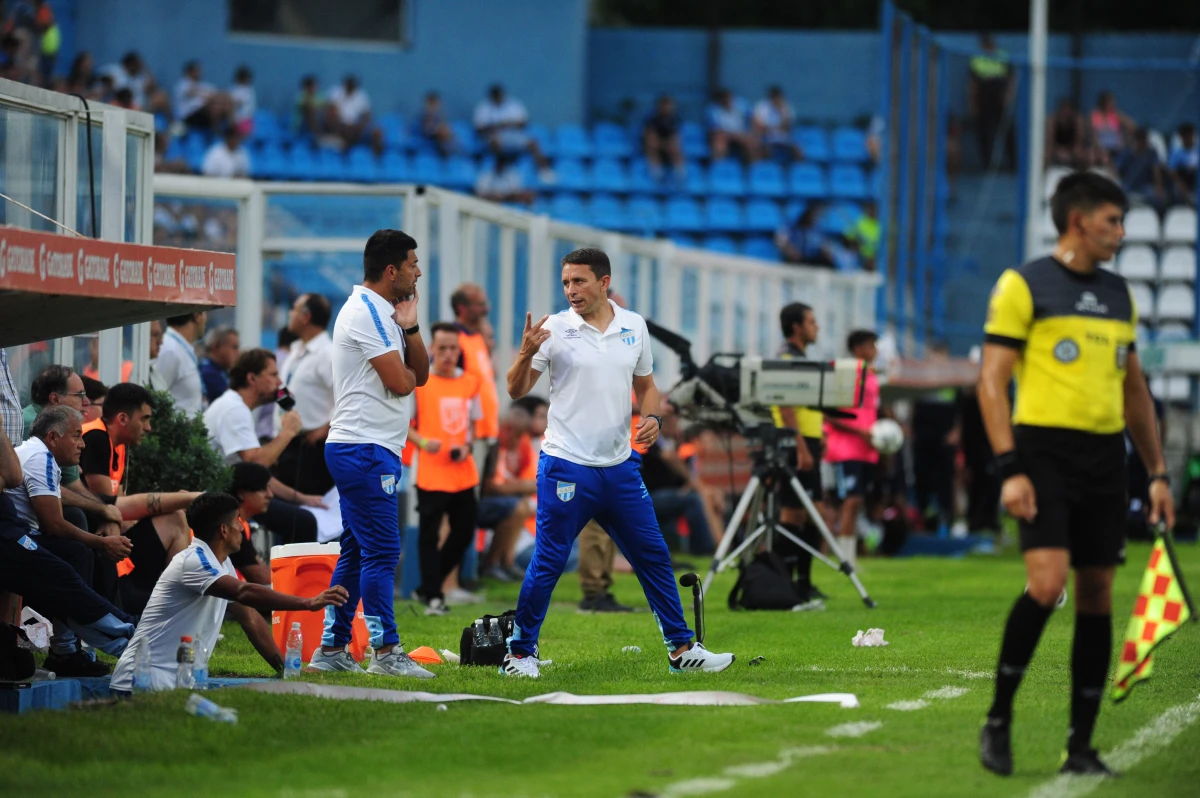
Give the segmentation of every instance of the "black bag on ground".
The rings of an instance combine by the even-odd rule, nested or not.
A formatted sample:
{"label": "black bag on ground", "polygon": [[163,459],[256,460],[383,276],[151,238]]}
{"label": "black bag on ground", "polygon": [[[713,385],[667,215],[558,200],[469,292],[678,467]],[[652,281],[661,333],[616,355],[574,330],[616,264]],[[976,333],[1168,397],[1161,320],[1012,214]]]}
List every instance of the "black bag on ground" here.
{"label": "black bag on ground", "polygon": [[757,554],[750,563],[741,567],[739,577],[729,596],[728,604],[731,609],[770,610],[789,610],[804,601],[797,591],[791,577],[790,570],[778,554],[763,551]]}
{"label": "black bag on ground", "polygon": [[25,633],[19,627],[0,622],[0,682],[25,682],[32,678],[36,669],[34,657]]}
{"label": "black bag on ground", "polygon": [[[510,610],[499,616],[485,615],[470,624],[463,630],[460,641],[460,665],[500,666],[507,652],[507,639],[513,635],[515,623],[515,610]],[[482,623],[483,637],[488,641],[481,645],[476,642],[476,623]],[[498,633],[493,632],[493,621],[495,621]]]}

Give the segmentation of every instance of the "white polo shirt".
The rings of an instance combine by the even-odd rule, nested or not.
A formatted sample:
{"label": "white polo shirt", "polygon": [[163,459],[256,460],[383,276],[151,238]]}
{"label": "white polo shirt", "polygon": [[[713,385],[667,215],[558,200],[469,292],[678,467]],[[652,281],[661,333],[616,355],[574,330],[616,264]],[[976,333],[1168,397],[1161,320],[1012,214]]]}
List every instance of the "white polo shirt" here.
{"label": "white polo shirt", "polygon": [[407,439],[410,415],[408,399],[388,391],[369,360],[391,351],[397,351],[403,360],[405,352],[402,332],[393,319],[394,307],[379,294],[361,285],[357,285],[339,313],[334,326],[331,360],[335,398],[328,443],[377,444],[400,456]]}
{"label": "white polo shirt", "polygon": [[235,464],[242,461],[240,452],[259,448],[261,444],[256,434],[253,413],[241,396],[234,389],[229,389],[210,404],[203,414],[204,422],[209,434],[209,443],[222,457],[227,464]]}
{"label": "white polo shirt", "polygon": [[533,369],[548,373],[550,383],[548,424],[542,446],[542,452],[581,465],[603,467],[619,464],[629,458],[632,415],[631,389],[633,377],[651,375],[653,360],[646,323],[640,315],[620,308],[609,300],[616,316],[603,333],[584,321],[574,310],[569,309],[550,317],[544,326],[552,332],[533,359]]}
{"label": "white polo shirt", "polygon": [[344,84],[340,84],[329,91],[328,100],[335,108],[342,124],[351,125],[358,124],[362,119],[364,115],[370,112],[371,108],[369,96],[361,87],[357,87],[352,94],[347,94]]}
{"label": "white polo shirt", "polygon": [[527,110],[521,101],[513,97],[506,97],[500,104],[496,104],[489,98],[483,100],[477,104],[473,116],[473,123],[476,128],[488,128],[498,125],[526,124],[528,117]]}
{"label": "white polo shirt", "polygon": [[15,452],[19,459],[23,475],[23,484],[10,488],[6,491],[12,500],[19,519],[34,535],[39,533],[38,518],[31,502],[32,497],[51,496],[61,499],[61,469],[44,443],[41,439],[32,437],[15,447]]}
{"label": "white polo shirt", "polygon": [[168,327],[155,365],[158,376],[175,401],[176,408],[190,415],[200,412],[203,408],[203,387],[199,367],[199,360],[192,345],[175,329]]}
{"label": "white polo shirt", "polygon": [[330,422],[334,407],[334,385],[331,359],[333,346],[329,332],[323,331],[307,342],[298,339],[291,344],[288,355],[281,369],[285,384],[296,401],[296,409],[301,417],[303,430],[308,431],[319,428]]}
{"label": "white polo shirt", "polygon": [[177,669],[176,655],[182,636],[191,636],[198,656],[202,646],[211,656],[229,601],[204,594],[222,576],[238,577],[229,559],[219,563],[207,542],[194,538],[191,545],[173,558],[157,581],[131,641],[123,653],[112,675],[111,689],[131,692],[136,653],[141,646],[150,646],[153,675],[151,686],[153,690],[174,689]]}

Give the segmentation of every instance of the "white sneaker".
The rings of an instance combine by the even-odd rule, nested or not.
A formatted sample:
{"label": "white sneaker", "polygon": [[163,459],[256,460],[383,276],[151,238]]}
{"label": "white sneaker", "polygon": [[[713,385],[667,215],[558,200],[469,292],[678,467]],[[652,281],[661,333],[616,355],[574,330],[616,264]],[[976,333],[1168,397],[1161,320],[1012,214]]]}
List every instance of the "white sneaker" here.
{"label": "white sneaker", "polygon": [[427,616],[442,616],[450,614],[450,609],[442,598],[432,598],[428,603],[423,614]]}
{"label": "white sneaker", "polygon": [[818,598],[807,600],[792,607],[791,611],[795,612],[818,611],[822,611],[826,609],[824,601]]}
{"label": "white sneaker", "polygon": [[445,594],[445,603],[449,606],[455,606],[475,604],[483,603],[484,597],[466,590],[460,587],[449,590]]}
{"label": "white sneaker", "polygon": [[692,671],[720,672],[729,667],[735,660],[735,655],[731,653],[724,653],[718,654],[710,652],[701,644],[697,642],[691,644],[691,647],[677,658],[669,654],[670,671],[677,673]]}
{"label": "white sneaker", "polygon": [[329,654],[324,653],[319,646],[311,656],[308,668],[319,671],[330,672],[362,672],[362,668],[345,649]]}
{"label": "white sneaker", "polygon": [[435,674],[423,668],[413,660],[397,645],[385,655],[378,655],[372,651],[366,673],[381,675],[385,675],[423,679],[430,679],[435,678]]}
{"label": "white sneaker", "polygon": [[540,662],[537,656],[529,655],[523,656],[510,653],[505,656],[502,666],[498,669],[502,675],[538,678],[540,674]]}

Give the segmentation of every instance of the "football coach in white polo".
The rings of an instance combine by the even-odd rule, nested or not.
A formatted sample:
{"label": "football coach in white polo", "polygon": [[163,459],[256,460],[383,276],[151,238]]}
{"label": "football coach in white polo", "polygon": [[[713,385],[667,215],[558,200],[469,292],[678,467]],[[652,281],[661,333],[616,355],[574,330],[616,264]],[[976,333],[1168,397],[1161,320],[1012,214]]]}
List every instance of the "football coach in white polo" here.
{"label": "football coach in white polo", "polygon": [[635,570],[663,636],[671,671],[722,671],[734,662],[734,654],[714,654],[695,641],[684,617],[667,550],[639,470],[640,458],[632,452],[630,441],[632,411],[631,388],[636,393],[644,418],[635,435],[639,444],[652,444],[658,437],[661,419],[657,414],[660,398],[652,376],[652,354],[645,321],[640,315],[620,308],[606,297],[611,280],[610,258],[599,249],[583,248],[570,253],[562,259],[562,285],[571,308],[533,323],[528,313],[520,352],[507,375],[508,393],[514,400],[527,394],[544,372],[550,371],[549,416],[538,467],[535,551],[520,591],[513,634],[501,673],[535,678],[539,675],[538,636],[555,586],[562,573],[574,541],[588,520],[593,518],[606,529]]}

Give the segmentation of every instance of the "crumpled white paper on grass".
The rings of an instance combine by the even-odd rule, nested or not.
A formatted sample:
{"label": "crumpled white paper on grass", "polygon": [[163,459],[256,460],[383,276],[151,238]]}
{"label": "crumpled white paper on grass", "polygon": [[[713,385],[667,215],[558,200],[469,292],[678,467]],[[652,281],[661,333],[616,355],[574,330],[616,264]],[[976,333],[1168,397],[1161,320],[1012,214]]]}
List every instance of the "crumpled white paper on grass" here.
{"label": "crumpled white paper on grass", "polygon": [[872,628],[864,632],[860,629],[852,640],[852,645],[856,647],[880,647],[890,645],[884,638],[884,629]]}

